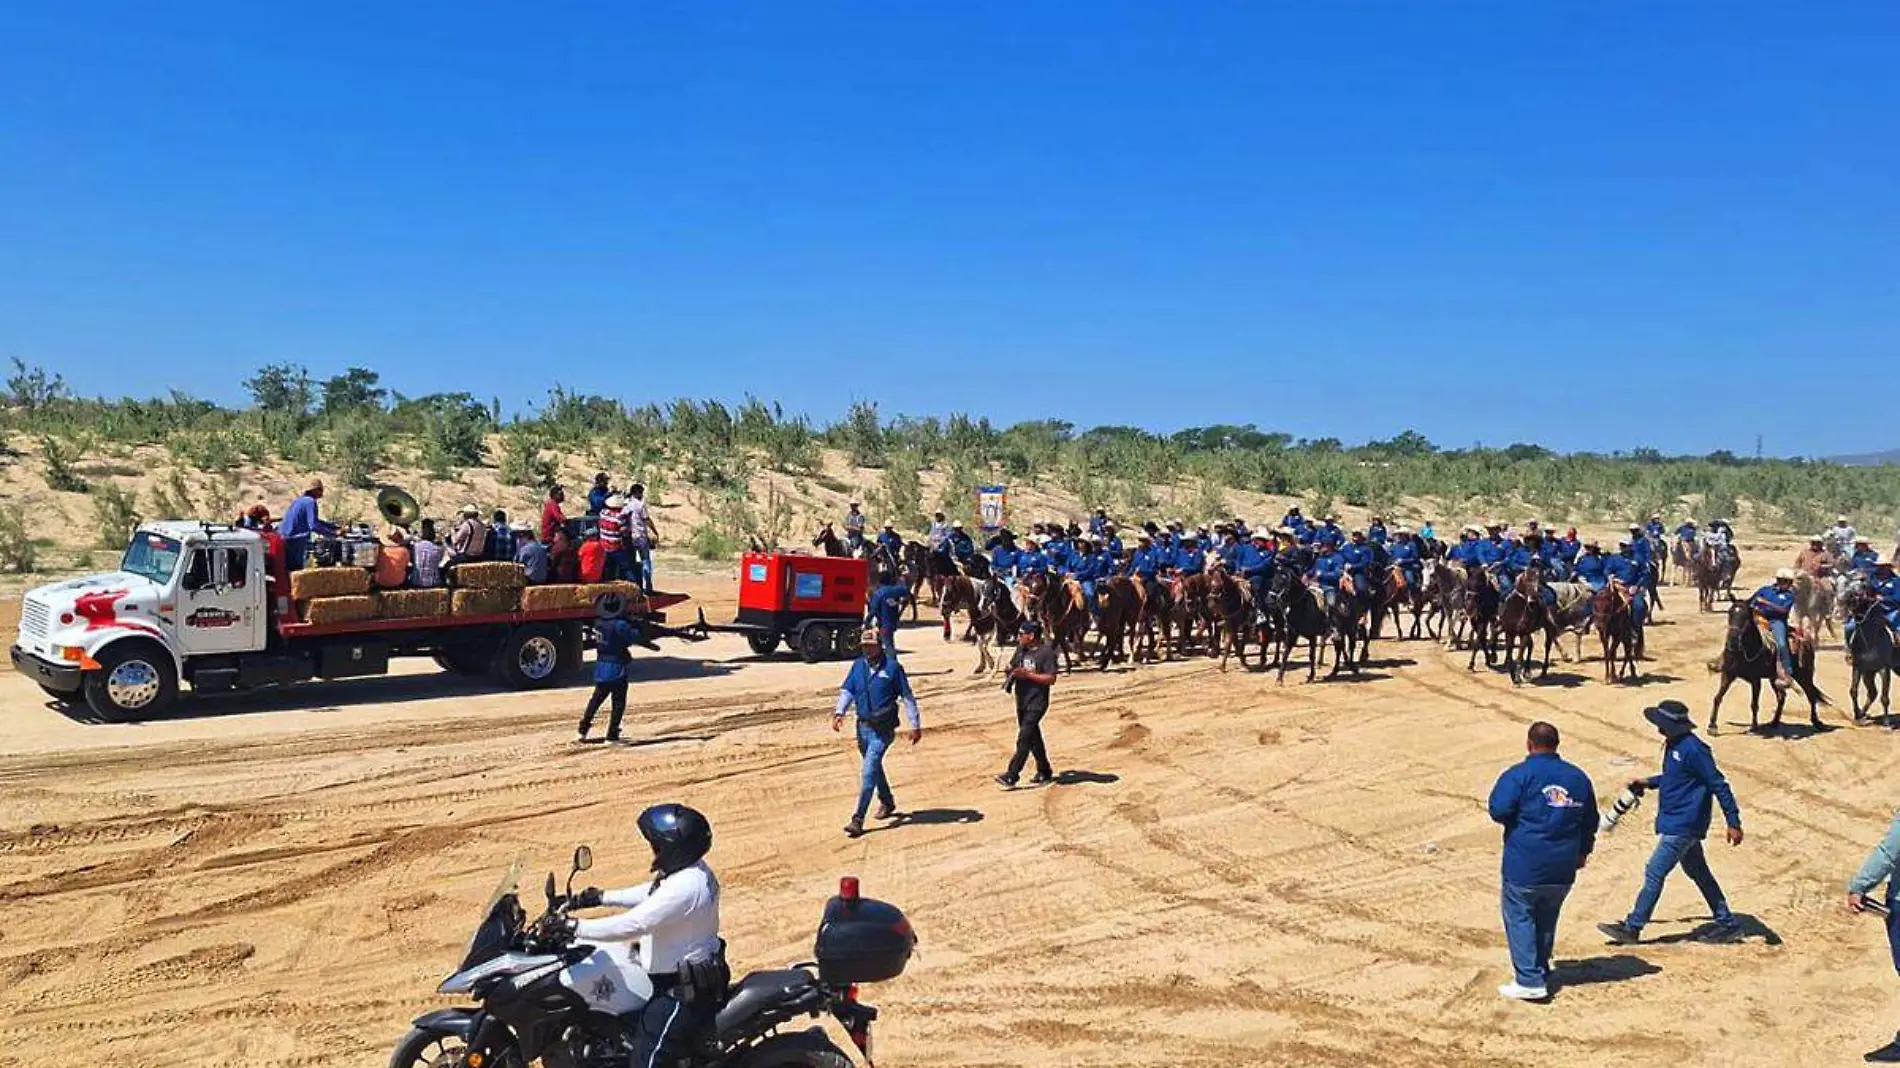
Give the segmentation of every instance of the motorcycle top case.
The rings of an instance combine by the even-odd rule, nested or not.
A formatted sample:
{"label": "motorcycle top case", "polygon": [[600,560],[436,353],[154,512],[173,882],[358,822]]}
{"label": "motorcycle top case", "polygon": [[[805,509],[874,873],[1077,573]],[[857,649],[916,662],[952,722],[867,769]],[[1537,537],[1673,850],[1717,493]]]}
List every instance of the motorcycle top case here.
{"label": "motorcycle top case", "polygon": [[815,955],[821,980],[832,985],[880,982],[902,975],[918,940],[903,912],[895,906],[873,899],[832,897],[828,903],[816,938]]}

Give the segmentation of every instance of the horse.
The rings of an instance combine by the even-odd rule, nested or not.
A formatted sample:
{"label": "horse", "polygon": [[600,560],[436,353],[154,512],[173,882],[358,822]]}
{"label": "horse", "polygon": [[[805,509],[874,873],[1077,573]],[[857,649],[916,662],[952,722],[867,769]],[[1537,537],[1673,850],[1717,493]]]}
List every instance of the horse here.
{"label": "horse", "polygon": [[1713,612],[1716,596],[1724,584],[1724,564],[1721,556],[1713,545],[1703,545],[1692,562],[1691,570],[1692,581],[1697,590],[1700,612]]}
{"label": "horse", "polygon": [[1645,539],[1648,543],[1656,581],[1659,585],[1667,585],[1669,579],[1668,568],[1671,562],[1667,539],[1663,536],[1645,533]]}
{"label": "horse", "polygon": [[[1570,659],[1581,661],[1583,657],[1582,645],[1585,634],[1593,628],[1592,604],[1595,594],[1585,582],[1558,582],[1550,584],[1556,595],[1556,603],[1549,611],[1550,620],[1559,635],[1566,631],[1576,635],[1576,655]],[[1561,656],[1561,640],[1555,645]]]}
{"label": "horse", "polygon": [[1676,572],[1674,585],[1693,584],[1693,571],[1695,556],[1694,542],[1676,538],[1671,541],[1670,558]]}
{"label": "horse", "polygon": [[1796,599],[1792,619],[1801,629],[1819,640],[1825,630],[1837,628],[1833,617],[1836,600],[1835,585],[1805,571],[1796,573],[1795,588]]}
{"label": "horse", "polygon": [[[1242,667],[1246,667],[1246,650],[1249,628],[1256,616],[1251,590],[1247,584],[1226,574],[1224,570],[1217,566],[1208,572],[1209,590],[1207,597],[1208,631],[1212,644],[1218,647],[1219,669],[1225,672],[1230,654],[1239,660]],[[1264,644],[1262,650],[1262,667],[1266,666]]]}
{"label": "horse", "polygon": [[[1717,718],[1723,697],[1736,679],[1747,681],[1751,688],[1751,730],[1759,730],[1760,682],[1769,680],[1777,698],[1771,727],[1780,727],[1789,686],[1780,679],[1778,658],[1769,639],[1764,637],[1751,607],[1746,602],[1732,602],[1728,611],[1727,633],[1721,656],[1709,663],[1709,670],[1722,676],[1714,697],[1709,726],[1710,734],[1718,732]],[[1793,680],[1810,700],[1811,726],[1821,728],[1817,707],[1828,700],[1814,683],[1814,646],[1807,636],[1791,632],[1790,637],[1794,662]]]}
{"label": "horse", "polygon": [[1053,577],[1044,581],[1034,599],[1034,613],[1062,657],[1066,669],[1073,672],[1075,655],[1079,652],[1090,621],[1080,586],[1073,579]]}
{"label": "horse", "polygon": [[[921,592],[928,580],[930,571],[930,552],[926,546],[916,541],[905,541],[899,569],[910,591],[911,608],[913,622],[917,619]],[[932,586],[932,599],[935,604],[937,590]]]}
{"label": "horse", "polygon": [[1500,603],[1500,594],[1489,572],[1481,567],[1467,568],[1462,588],[1464,611],[1470,622],[1471,655],[1468,661],[1468,671],[1475,671],[1476,656],[1482,649],[1488,667],[1496,663],[1495,639]]}
{"label": "horse", "polygon": [[1206,628],[1207,639],[1203,649],[1209,657],[1216,655],[1215,637],[1207,606],[1209,584],[1206,573],[1175,578],[1169,588],[1173,600],[1171,622],[1174,628],[1178,652],[1184,657],[1188,655],[1190,645],[1194,642],[1198,624]]}
{"label": "horse", "polygon": [[1342,576],[1340,586],[1327,613],[1335,657],[1330,676],[1337,676],[1341,670],[1349,667],[1356,677],[1361,673],[1369,656],[1371,638],[1367,628],[1369,605],[1368,600],[1360,595],[1351,575]]}
{"label": "horse", "polygon": [[1106,671],[1112,661],[1123,661],[1127,659],[1125,644],[1141,612],[1144,595],[1137,581],[1125,576],[1112,576],[1097,581],[1096,587],[1098,619],[1096,625],[1101,647],[1098,665],[1100,670]]}
{"label": "horse", "polygon": [[1626,679],[1636,679],[1639,638],[1633,612],[1633,600],[1628,588],[1618,582],[1611,582],[1593,595],[1592,622],[1598,633],[1606,683],[1614,683]]}
{"label": "horse", "polygon": [[1436,638],[1435,629],[1428,623],[1437,615],[1438,605],[1429,582],[1440,566],[1432,560],[1424,563],[1420,582],[1415,585],[1405,580],[1403,568],[1391,566],[1382,587],[1381,605],[1375,613],[1374,637],[1380,636],[1383,616],[1389,612],[1398,628],[1400,640],[1408,637],[1399,616],[1401,611],[1409,610],[1413,617],[1409,638],[1415,640],[1421,638],[1421,627],[1425,637]]}
{"label": "horse", "polygon": [[[1856,595],[1846,609],[1853,622],[1846,643],[1846,651],[1851,670],[1850,693],[1855,723],[1865,722],[1877,698],[1882,709],[1881,718],[1886,725],[1893,726],[1890,703],[1890,690],[1893,671],[1900,666],[1900,651],[1880,598],[1869,590]],[[1863,686],[1866,692],[1865,704],[1860,700]]]}
{"label": "horse", "polygon": [[847,557],[851,555],[844,542],[835,532],[833,524],[826,522],[811,540],[812,547],[822,549],[826,557]]}
{"label": "horse", "polygon": [[1524,667],[1535,651],[1535,638],[1540,632],[1546,637],[1540,677],[1548,674],[1552,646],[1557,631],[1550,619],[1541,592],[1542,583],[1536,569],[1526,569],[1516,578],[1509,593],[1501,599],[1496,630],[1504,638],[1504,659],[1514,685],[1522,684]]}
{"label": "horse", "polygon": [[[1175,605],[1173,592],[1168,583],[1156,581],[1144,587],[1144,598],[1136,621],[1135,660],[1163,661],[1171,658],[1170,651]],[[1157,621],[1159,621],[1159,635],[1157,636]]]}
{"label": "horse", "polygon": [[1278,654],[1279,670],[1277,681],[1283,685],[1293,648],[1303,639],[1308,643],[1309,682],[1315,681],[1319,659],[1319,640],[1327,634],[1328,620],[1319,598],[1291,567],[1275,569],[1269,586],[1267,612],[1274,630],[1280,637]]}
{"label": "horse", "polygon": [[945,584],[939,604],[943,620],[943,641],[950,641],[952,637],[952,620],[955,613],[960,611],[968,613],[969,620],[963,640],[976,642],[979,650],[979,663],[974,673],[983,674],[991,669],[993,662],[990,645],[997,628],[997,618],[992,606],[984,604],[976,584],[966,576],[958,576]]}
{"label": "horse", "polygon": [[1464,585],[1467,572],[1463,566],[1455,563],[1439,562],[1426,574],[1426,585],[1441,623],[1440,634],[1447,642],[1450,648],[1457,648],[1463,640],[1468,620],[1467,602]]}

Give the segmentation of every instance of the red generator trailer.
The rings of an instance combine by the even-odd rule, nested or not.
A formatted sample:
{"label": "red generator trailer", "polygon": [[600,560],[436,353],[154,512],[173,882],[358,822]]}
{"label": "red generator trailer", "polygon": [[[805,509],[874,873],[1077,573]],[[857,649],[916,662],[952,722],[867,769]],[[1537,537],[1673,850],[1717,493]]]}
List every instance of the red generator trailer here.
{"label": "red generator trailer", "polygon": [[807,662],[857,657],[869,591],[869,564],[865,559],[785,553],[748,552],[741,558],[737,620],[732,624],[708,629],[743,633],[751,649],[760,656],[772,653],[783,640]]}

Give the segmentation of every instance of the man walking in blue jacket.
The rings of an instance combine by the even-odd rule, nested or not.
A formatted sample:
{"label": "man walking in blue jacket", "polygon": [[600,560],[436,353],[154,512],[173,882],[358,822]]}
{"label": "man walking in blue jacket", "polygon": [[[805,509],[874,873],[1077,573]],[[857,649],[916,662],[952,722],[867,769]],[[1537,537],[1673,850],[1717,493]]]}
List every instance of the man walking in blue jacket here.
{"label": "man walking in blue jacket", "polygon": [[1501,997],[1535,1002],[1549,997],[1547,981],[1559,914],[1563,903],[1594,847],[1598,816],[1593,786],[1584,771],[1558,757],[1559,732],[1553,725],[1539,721],[1529,727],[1526,759],[1503,772],[1492,790],[1488,805],[1491,818],[1504,827],[1501,904],[1506,937],[1514,974],[1512,982],[1499,986]]}
{"label": "man walking in blue jacket", "polygon": [[914,745],[921,740],[922,728],[918,705],[905,672],[895,657],[886,656],[876,634],[866,630],[861,640],[862,655],[852,666],[840,689],[832,720],[832,730],[840,730],[846,713],[855,707],[857,746],[862,758],[859,795],[853,816],[843,831],[853,839],[864,833],[864,821],[874,793],[879,801],[876,819],[893,819],[897,813],[893,792],[883,768],[884,755],[894,742],[898,728],[900,703],[909,728],[909,741]]}
{"label": "man walking in blue jacket", "polygon": [[1739,811],[1733,792],[1716,765],[1711,748],[1695,734],[1688,707],[1670,699],[1644,711],[1644,715],[1665,737],[1662,774],[1629,782],[1629,790],[1639,795],[1648,788],[1659,791],[1655,830],[1660,838],[1644,872],[1644,884],[1626,920],[1597,925],[1612,944],[1624,945],[1637,943],[1657,904],[1666,878],[1679,864],[1701,892],[1712,911],[1714,923],[1701,937],[1704,942],[1729,943],[1741,940],[1743,933],[1707,863],[1702,842],[1710,829],[1713,805],[1719,802],[1727,824],[1726,839],[1731,846],[1740,846],[1744,839]]}

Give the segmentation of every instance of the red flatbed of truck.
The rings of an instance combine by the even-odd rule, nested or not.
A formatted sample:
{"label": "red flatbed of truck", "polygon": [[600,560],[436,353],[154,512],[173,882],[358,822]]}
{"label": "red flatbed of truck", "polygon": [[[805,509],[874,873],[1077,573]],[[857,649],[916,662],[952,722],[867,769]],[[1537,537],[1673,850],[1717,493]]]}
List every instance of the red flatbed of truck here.
{"label": "red flatbed of truck", "polygon": [[[435,616],[415,618],[375,619],[333,624],[291,623],[276,622],[276,630],[284,639],[427,629],[449,629],[500,624],[512,626],[540,622],[565,622],[594,619],[595,613],[591,607],[533,612],[520,611],[478,616]],[[686,594],[656,592],[647,597],[645,610],[636,613],[642,617],[664,623],[664,610],[688,601]]]}

